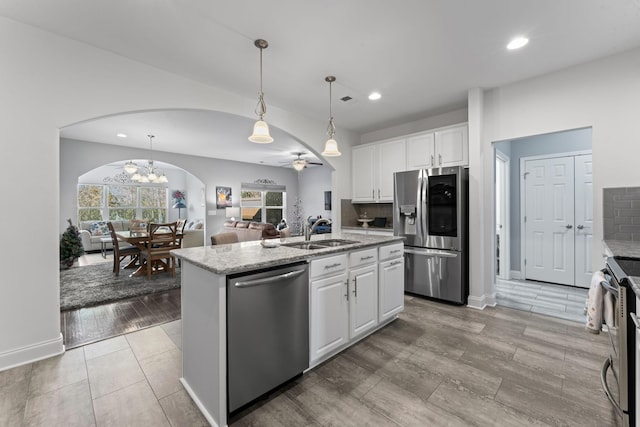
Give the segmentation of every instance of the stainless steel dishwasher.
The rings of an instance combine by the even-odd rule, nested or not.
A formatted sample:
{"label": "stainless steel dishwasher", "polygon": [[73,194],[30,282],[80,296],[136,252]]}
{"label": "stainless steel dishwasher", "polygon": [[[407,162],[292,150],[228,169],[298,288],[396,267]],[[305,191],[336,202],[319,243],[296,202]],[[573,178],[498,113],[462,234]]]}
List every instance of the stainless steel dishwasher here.
{"label": "stainless steel dishwasher", "polygon": [[297,263],[266,270],[228,276],[227,281],[227,370],[228,412],[231,413],[301,373],[309,367],[309,298],[308,265],[304,263]]}

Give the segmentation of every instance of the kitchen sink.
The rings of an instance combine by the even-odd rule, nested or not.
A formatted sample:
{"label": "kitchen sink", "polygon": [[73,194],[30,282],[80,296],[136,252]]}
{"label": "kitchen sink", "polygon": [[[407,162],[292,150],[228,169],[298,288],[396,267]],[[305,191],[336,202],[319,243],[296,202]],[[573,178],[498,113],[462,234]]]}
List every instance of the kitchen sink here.
{"label": "kitchen sink", "polygon": [[348,240],[342,239],[328,239],[324,240],[320,240],[312,242],[318,245],[321,245],[327,247],[335,247],[347,245],[351,244],[360,243],[357,241]]}
{"label": "kitchen sink", "polygon": [[315,243],[305,242],[296,242],[292,243],[287,243],[280,245],[282,246],[294,248],[299,249],[310,250],[321,249],[325,249],[329,246],[327,245],[319,245]]}
{"label": "kitchen sink", "polygon": [[330,247],[337,247],[356,243],[360,243],[356,241],[342,239],[328,239],[324,240],[315,240],[311,242],[310,241],[296,242],[282,244],[282,246],[294,248],[307,250],[311,250],[324,249]]}

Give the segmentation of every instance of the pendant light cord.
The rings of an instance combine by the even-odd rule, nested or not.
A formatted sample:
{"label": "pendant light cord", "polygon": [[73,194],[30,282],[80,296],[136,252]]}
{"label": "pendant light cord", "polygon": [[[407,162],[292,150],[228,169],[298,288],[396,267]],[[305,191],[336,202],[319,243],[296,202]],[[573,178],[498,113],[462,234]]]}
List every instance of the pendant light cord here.
{"label": "pendant light cord", "polygon": [[258,103],[254,112],[259,116],[260,120],[263,120],[263,117],[266,113],[266,105],[264,101],[263,86],[263,63],[262,59],[263,47],[260,47],[260,86]]}
{"label": "pendant light cord", "polygon": [[330,79],[326,81],[330,82],[329,83],[329,95],[330,93],[329,102],[329,113],[330,111],[329,118],[330,116],[329,124],[327,129],[327,133],[330,139],[333,139],[336,131],[335,126],[333,122],[332,107],[332,84],[333,80]]}

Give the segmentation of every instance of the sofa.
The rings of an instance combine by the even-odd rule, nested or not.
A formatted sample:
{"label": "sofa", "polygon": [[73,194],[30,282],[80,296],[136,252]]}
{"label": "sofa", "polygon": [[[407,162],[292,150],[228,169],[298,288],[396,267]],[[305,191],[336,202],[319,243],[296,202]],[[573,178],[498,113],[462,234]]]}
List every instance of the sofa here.
{"label": "sofa", "polygon": [[[108,221],[97,221],[81,221],[78,226],[79,231],[84,250],[88,252],[93,251],[100,251],[102,247],[101,238],[110,237],[110,233],[107,224]],[[125,231],[129,229],[129,220],[116,220],[111,221],[116,231]],[[104,243],[106,249],[112,249],[113,247],[111,241]]]}
{"label": "sofa", "polygon": [[[81,221],[78,227],[84,250],[88,252],[95,251],[100,251],[103,243],[100,238],[110,237],[110,233],[107,224],[108,221],[97,221]],[[204,220],[190,220],[185,223],[184,234],[182,242],[182,247],[187,247],[204,246]],[[129,230],[130,224],[130,220],[110,220],[116,231],[125,231]],[[104,242],[105,249],[112,249],[112,242]]]}
{"label": "sofa", "polygon": [[262,223],[246,221],[240,221],[226,220],[223,229],[219,232],[234,232],[238,235],[238,239],[240,242],[245,241],[280,238],[280,233],[273,224],[267,223]]}

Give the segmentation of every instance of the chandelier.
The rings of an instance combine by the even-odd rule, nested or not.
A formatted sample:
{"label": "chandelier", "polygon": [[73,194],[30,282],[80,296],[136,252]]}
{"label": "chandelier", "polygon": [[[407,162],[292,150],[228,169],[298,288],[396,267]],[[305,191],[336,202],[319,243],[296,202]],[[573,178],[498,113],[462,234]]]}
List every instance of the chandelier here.
{"label": "chandelier", "polygon": [[152,141],[155,135],[146,135],[149,137],[150,149],[150,153],[148,162],[146,166],[139,167],[132,161],[127,162],[124,166],[125,171],[131,175],[131,180],[135,182],[144,183],[166,183],[169,181],[163,172],[162,172],[154,166],[154,162],[152,158]]}
{"label": "chandelier", "polygon": [[327,129],[327,133],[330,138],[326,141],[324,150],[322,153],[323,156],[331,157],[340,156],[341,152],[338,150],[338,146],[336,141],[334,138],[336,129],[333,120],[331,100],[332,102],[332,83],[337,79],[333,76],[326,76],[325,81],[329,83],[329,124]]}
{"label": "chandelier", "polygon": [[262,87],[262,58],[263,50],[268,47],[268,42],[262,39],[258,39],[253,42],[255,46],[260,49],[260,89],[258,95],[258,102],[255,111],[259,118],[254,125],[253,134],[248,138],[251,142],[264,144],[273,142],[273,138],[269,135],[269,128],[267,122],[263,120],[266,113],[266,104],[264,100],[264,95]]}

